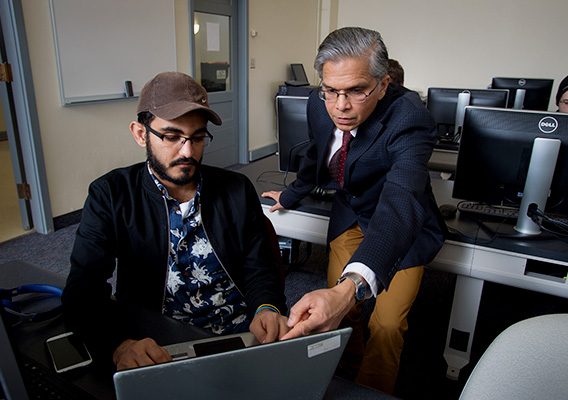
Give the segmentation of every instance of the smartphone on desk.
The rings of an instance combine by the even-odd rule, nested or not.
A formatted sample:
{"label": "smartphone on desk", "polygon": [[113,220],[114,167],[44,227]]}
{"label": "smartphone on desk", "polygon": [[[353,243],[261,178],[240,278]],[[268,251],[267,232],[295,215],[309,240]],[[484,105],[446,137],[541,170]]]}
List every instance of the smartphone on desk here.
{"label": "smartphone on desk", "polygon": [[93,361],[84,343],[72,332],[67,332],[56,336],[46,339],[46,344],[56,372],[60,373],[88,365]]}

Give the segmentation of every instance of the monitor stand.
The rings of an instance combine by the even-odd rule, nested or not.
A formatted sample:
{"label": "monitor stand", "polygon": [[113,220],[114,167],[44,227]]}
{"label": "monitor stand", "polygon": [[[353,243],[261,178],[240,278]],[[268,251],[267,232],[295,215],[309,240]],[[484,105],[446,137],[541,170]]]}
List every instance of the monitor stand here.
{"label": "monitor stand", "polygon": [[526,93],[526,89],[517,89],[516,91],[514,103],[512,108],[515,109],[523,109],[524,107],[524,101]]}
{"label": "monitor stand", "polygon": [[493,237],[509,238],[514,239],[537,239],[539,238],[546,239],[550,237],[546,235],[541,235],[541,230],[539,225],[542,221],[542,217],[535,217],[539,223],[536,223],[528,214],[529,209],[537,209],[544,212],[552,181],[556,165],[561,144],[561,140],[549,138],[536,138],[533,143],[533,147],[525,184],[521,203],[516,224],[514,226],[506,220],[499,222],[491,222],[485,221],[480,224],[483,229]]}
{"label": "monitor stand", "polygon": [[[560,139],[544,138],[536,138],[534,142],[522,199],[519,211],[519,217],[514,230],[527,235],[537,235],[541,233],[539,225],[532,220],[527,214],[531,204],[535,204],[543,212],[544,212],[552,181],[556,165],[561,144]],[[539,224],[543,218],[539,218]]]}

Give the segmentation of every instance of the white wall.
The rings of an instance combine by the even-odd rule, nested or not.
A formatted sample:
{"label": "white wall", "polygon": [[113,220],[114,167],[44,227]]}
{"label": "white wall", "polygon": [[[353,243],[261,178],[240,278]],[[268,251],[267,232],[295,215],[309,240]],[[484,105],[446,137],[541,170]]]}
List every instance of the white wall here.
{"label": "white wall", "polygon": [[[524,0],[439,0],[435,1],[413,0],[386,1],[382,0],[339,0],[338,26],[361,26],[377,30],[382,34],[391,57],[399,60],[405,70],[405,86],[425,92],[429,86],[483,88],[490,84],[492,76],[555,78],[552,98],[556,95],[557,86],[568,73],[568,54],[566,42],[568,35],[568,0],[546,0],[542,1]],[[557,110],[552,100],[550,110]]]}
{"label": "white wall", "polygon": [[[49,5],[48,1],[22,0],[33,78],[53,216],[58,216],[82,208],[87,194],[88,185],[99,176],[114,168],[145,160],[145,151],[135,144],[128,129],[128,125],[135,117],[136,101],[126,101],[61,107],[58,77]],[[289,63],[303,62],[311,82],[316,83],[316,76],[311,67],[318,41],[318,8],[321,3],[337,2],[335,0],[249,0],[250,28],[259,32],[255,38],[249,37],[250,53],[256,60],[256,68],[250,70],[250,108],[249,150],[271,144],[276,142],[274,99],[279,84],[290,78]],[[176,42],[178,71],[189,73],[191,61],[189,46],[189,29],[188,0],[175,0],[176,16]]]}
{"label": "white wall", "polygon": [[288,0],[284,1],[272,0],[249,0],[249,31],[254,31],[258,34],[254,37],[249,36],[249,59],[253,58],[256,65],[254,69],[249,68],[249,149],[253,150],[276,142],[275,96],[279,85],[292,78],[290,68],[290,63],[303,63],[309,80],[311,84],[317,85],[317,75],[312,67],[319,39],[318,34],[318,8],[319,0]]}
{"label": "white wall", "polygon": [[[136,101],[123,101],[62,107],[61,103],[50,10],[48,1],[22,0],[38,114],[53,216],[58,216],[82,208],[87,194],[88,185],[96,178],[114,168],[145,160],[145,151],[135,143],[128,128],[130,122],[136,118]],[[187,0],[175,0],[176,12],[176,36],[180,38],[177,43],[178,70],[189,74],[189,25]],[[146,24],[152,21],[141,21]]]}
{"label": "white wall", "polygon": [[[432,1],[410,0],[387,1],[378,0],[249,0],[249,29],[258,32],[256,37],[249,37],[249,55],[256,61],[256,68],[249,70],[249,150],[260,148],[276,142],[274,99],[279,84],[290,78],[289,63],[303,63],[311,83],[317,85],[317,76],[312,67],[317,47],[324,35],[337,26],[365,26],[381,32],[393,58],[400,60],[405,69],[407,86],[426,92],[428,86],[452,86],[485,87],[495,75],[554,78],[557,84],[568,72],[568,54],[565,43],[568,33],[568,0],[547,0],[540,2],[525,0]],[[127,126],[135,117],[136,101],[127,101],[65,107],[61,106],[49,5],[48,1],[22,0],[39,116],[39,121],[53,215],[58,216],[82,208],[89,183],[110,169],[144,160],[145,152],[135,144]],[[190,72],[188,0],[175,0],[178,71]]]}

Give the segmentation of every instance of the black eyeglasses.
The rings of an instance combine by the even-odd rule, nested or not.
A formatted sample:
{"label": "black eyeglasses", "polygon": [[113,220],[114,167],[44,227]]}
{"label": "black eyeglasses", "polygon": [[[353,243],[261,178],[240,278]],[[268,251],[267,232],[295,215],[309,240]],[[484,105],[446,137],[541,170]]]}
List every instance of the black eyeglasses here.
{"label": "black eyeglasses", "polygon": [[358,90],[347,91],[343,93],[341,93],[334,89],[330,90],[325,90],[320,86],[318,89],[318,94],[320,99],[327,102],[336,102],[340,95],[344,95],[347,101],[354,103],[361,103],[365,102],[370,95],[375,91],[378,86],[380,82],[380,80],[371,91],[367,95],[365,92]]}
{"label": "black eyeglasses", "polygon": [[153,129],[149,126],[147,124],[143,124],[145,128],[156,136],[161,139],[164,144],[169,147],[175,147],[182,148],[188,140],[191,144],[192,148],[202,148],[206,147],[210,144],[213,139],[213,137],[208,131],[204,131],[205,135],[201,135],[197,136],[187,137],[175,134],[168,134],[170,133],[163,134]]}

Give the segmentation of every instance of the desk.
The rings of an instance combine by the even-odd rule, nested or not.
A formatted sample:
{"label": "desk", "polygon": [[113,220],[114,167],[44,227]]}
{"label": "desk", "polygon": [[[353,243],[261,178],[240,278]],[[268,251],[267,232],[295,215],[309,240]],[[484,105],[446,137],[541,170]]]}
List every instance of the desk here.
{"label": "desk", "polygon": [[[455,289],[444,354],[445,359],[448,365],[447,376],[452,379],[457,379],[461,369],[469,363],[471,348],[484,281],[488,281],[568,298],[568,288],[566,280],[547,275],[544,271],[551,269],[562,269],[568,272],[568,244],[557,240],[528,240],[496,239],[490,242],[490,237],[474,222],[466,217],[458,215],[446,223],[453,231],[436,257],[427,267],[453,273],[458,275]],[[331,206],[328,201],[322,201],[308,196],[296,210],[282,210],[270,214],[269,209],[274,202],[269,199],[260,199],[265,213],[272,222],[278,235],[324,245]],[[282,190],[275,184],[277,177],[276,172],[268,174],[264,171],[275,171],[277,167],[276,155],[248,165],[238,171],[250,176],[259,193],[269,190]],[[432,185],[438,204],[457,204],[458,200],[451,198],[453,182],[434,178]],[[265,179],[260,182],[256,178],[264,172],[263,176],[272,174],[272,180]],[[295,176],[289,176],[288,183],[293,180]]]}
{"label": "desk", "polygon": [[455,150],[443,149],[435,148],[430,159],[428,163],[428,168],[432,171],[437,171],[442,172],[451,173],[455,172],[457,161],[458,152]]}
{"label": "desk", "polygon": [[[186,324],[161,315],[142,310],[133,310],[137,318],[136,323],[136,329],[146,335],[153,337],[159,344],[164,345],[186,340],[213,336],[212,334]],[[22,324],[13,330],[17,341],[18,349],[47,368],[52,368],[44,343],[47,338],[66,331],[63,318],[59,317],[50,321],[35,323]],[[40,283],[63,287],[65,283],[64,277],[21,261],[15,261],[0,265],[0,287],[9,288],[25,284]],[[75,371],[71,374],[60,375],[70,382],[99,399],[105,400],[116,399],[112,377],[112,371],[101,368],[95,368],[94,363],[89,366]],[[332,400],[392,400],[396,398],[339,378],[333,377],[323,399]]]}

